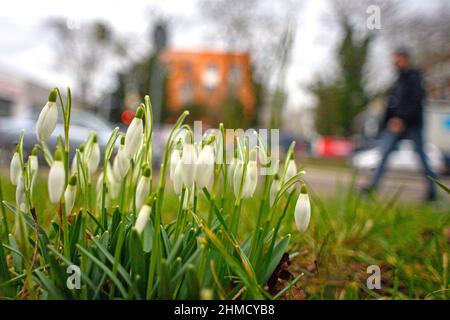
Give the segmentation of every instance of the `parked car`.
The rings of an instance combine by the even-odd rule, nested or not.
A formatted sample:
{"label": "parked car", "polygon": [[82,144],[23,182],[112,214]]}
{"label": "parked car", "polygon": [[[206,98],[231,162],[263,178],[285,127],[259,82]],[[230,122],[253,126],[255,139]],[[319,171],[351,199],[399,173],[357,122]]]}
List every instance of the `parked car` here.
{"label": "parked car", "polygon": [[[387,168],[402,171],[418,172],[422,169],[422,165],[418,156],[414,149],[414,143],[410,140],[402,140],[397,149],[392,152],[388,160]],[[351,160],[353,167],[364,170],[372,170],[376,168],[381,160],[381,152],[378,146],[371,149],[355,153]],[[430,164],[434,172],[439,173],[445,173],[445,161],[442,152],[434,144],[427,143],[425,147],[425,151],[430,162]]]}
{"label": "parked car", "polygon": [[[24,153],[29,154],[36,143],[38,143],[36,135],[36,123],[40,110],[32,110],[21,117],[4,117],[0,118],[0,149],[2,149],[2,157],[9,159],[16,146],[17,142],[22,130],[25,129],[24,142]],[[81,110],[73,109],[71,115],[71,123],[69,132],[71,147],[71,157],[73,157],[76,148],[86,140],[92,131],[96,131],[98,136],[99,146],[103,150],[106,145],[113,128],[111,124],[91,112]],[[64,129],[63,125],[62,112],[59,112],[59,116],[58,123],[51,137],[46,141],[51,151],[55,150],[58,135],[64,136]]]}

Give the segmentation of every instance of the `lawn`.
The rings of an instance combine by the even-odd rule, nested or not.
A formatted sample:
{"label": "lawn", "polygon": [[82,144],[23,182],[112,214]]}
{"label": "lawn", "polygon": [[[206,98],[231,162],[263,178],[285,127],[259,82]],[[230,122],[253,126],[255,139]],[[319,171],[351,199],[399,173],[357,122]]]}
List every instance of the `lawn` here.
{"label": "lawn", "polygon": [[[336,195],[323,197],[311,190],[312,216],[309,229],[304,233],[300,233],[296,230],[293,217],[293,204],[289,205],[281,230],[282,234],[292,234],[292,238],[285,252],[288,253],[272,275],[266,288],[276,294],[288,286],[296,277],[303,274],[297,282],[278,298],[285,299],[448,299],[450,295],[448,264],[448,256],[450,245],[450,215],[448,199],[432,205],[413,205],[397,202],[395,193],[390,199],[362,198],[353,192],[353,187],[336,190]],[[40,226],[46,230],[50,230],[58,224],[57,206],[40,199],[47,199],[46,171],[42,170],[38,180],[36,209]],[[238,240],[242,242],[254,229],[257,200],[250,199],[243,205]],[[368,289],[366,284],[367,278],[372,274],[366,272],[369,265],[378,265],[381,270],[381,289]],[[173,194],[164,205],[164,214],[163,219],[167,224],[176,216],[178,200]],[[4,199],[14,204],[14,189],[4,171],[1,177]],[[10,228],[13,224],[15,214],[5,208]],[[199,207],[207,206],[206,200],[200,197]]]}

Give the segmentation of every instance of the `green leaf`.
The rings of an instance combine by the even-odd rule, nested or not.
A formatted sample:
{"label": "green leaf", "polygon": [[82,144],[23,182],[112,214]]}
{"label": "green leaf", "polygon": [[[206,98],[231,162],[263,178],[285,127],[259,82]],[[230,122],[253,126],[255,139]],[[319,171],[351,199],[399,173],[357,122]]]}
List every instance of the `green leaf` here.
{"label": "green leaf", "polygon": [[23,268],[23,260],[22,255],[16,252],[20,252],[17,242],[15,238],[12,234],[9,234],[9,243],[12,249],[11,254],[14,270],[18,273],[22,272]]}
{"label": "green leaf", "polygon": [[165,299],[170,299],[171,297],[171,279],[169,273],[169,269],[170,271],[169,265],[166,259],[162,259],[159,270],[159,282],[158,291],[160,295],[160,298]]}
{"label": "green leaf", "polygon": [[196,271],[195,266],[191,264],[187,266],[185,280],[186,285],[191,299],[199,299],[200,295],[200,286],[199,281],[196,275]]}
{"label": "green leaf", "polygon": [[113,273],[111,269],[110,269],[90,252],[78,244],[77,243],[77,247],[81,252],[84,255],[89,259],[102,270],[106,273],[106,274],[114,283],[124,298],[128,295],[125,289],[120,281]]}
{"label": "green leaf", "polygon": [[288,235],[285,237],[274,247],[273,254],[270,258],[269,256],[270,261],[262,282],[266,283],[272,274],[274,272],[282,257],[285,252],[290,240],[291,235]]}
{"label": "green leaf", "polygon": [[129,241],[129,248],[128,248],[130,256],[131,262],[131,270],[135,278],[138,274],[142,279],[145,279],[145,263],[144,258],[145,256],[143,250],[141,241],[138,234],[135,229],[132,229],[130,234]]}

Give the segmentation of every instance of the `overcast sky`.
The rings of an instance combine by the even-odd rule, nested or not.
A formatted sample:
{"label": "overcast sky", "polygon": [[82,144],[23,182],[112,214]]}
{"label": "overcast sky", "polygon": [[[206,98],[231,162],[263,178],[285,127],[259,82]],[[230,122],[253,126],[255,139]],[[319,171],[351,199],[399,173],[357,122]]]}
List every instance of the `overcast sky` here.
{"label": "overcast sky", "polygon": [[[179,21],[171,32],[170,46],[174,48],[191,49],[221,49],[207,37],[207,26],[201,16],[196,0],[131,0],[93,0],[89,1],[47,0],[34,1],[14,0],[0,3],[0,68],[42,81],[50,86],[73,86],[73,80],[67,72],[56,66],[52,40],[48,29],[44,23],[49,17],[64,17],[82,24],[84,21],[100,18],[110,23],[121,36],[136,40],[133,52],[145,52],[145,42],[141,39],[148,39],[148,30],[150,18],[155,12]],[[291,104],[293,108],[300,104],[311,104],[311,99],[301,88],[306,86],[318,73],[332,66],[331,51],[338,37],[338,31],[324,26],[324,16],[329,8],[328,0],[304,1],[299,12],[295,45],[287,78]]]}

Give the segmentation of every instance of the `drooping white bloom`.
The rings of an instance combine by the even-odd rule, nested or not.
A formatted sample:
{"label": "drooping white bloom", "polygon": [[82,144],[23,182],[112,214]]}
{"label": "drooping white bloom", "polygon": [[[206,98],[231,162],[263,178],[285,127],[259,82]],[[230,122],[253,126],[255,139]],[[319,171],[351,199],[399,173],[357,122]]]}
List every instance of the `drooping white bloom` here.
{"label": "drooping white bloom", "polygon": [[211,145],[206,145],[200,152],[196,162],[196,181],[198,188],[203,189],[201,188],[205,187],[210,190],[212,187],[214,180],[214,165],[215,159],[214,150]]}
{"label": "drooping white bloom", "polygon": [[287,168],[284,179],[284,182],[288,181],[291,178],[297,174],[297,168],[294,160],[292,159],[290,160],[289,160]]}
{"label": "drooping white bloom", "polygon": [[122,141],[121,139],[121,144],[118,151],[116,156],[117,162],[117,169],[119,174],[121,178],[125,177],[129,169],[130,165],[130,159],[126,156],[125,151],[125,138],[123,137]]}
{"label": "drooping white bloom", "polygon": [[258,177],[258,173],[257,162],[254,160],[250,160],[247,165],[244,184],[242,192],[242,198],[245,199],[252,197],[256,189],[257,185]]}
{"label": "drooping white bloom", "polygon": [[142,233],[150,218],[151,208],[149,205],[145,204],[146,205],[143,205],[139,212],[138,216],[135,223],[135,228],[139,235],[140,234]]}
{"label": "drooping white bloom", "polygon": [[301,189],[301,190],[295,206],[295,221],[297,228],[300,232],[304,232],[307,228],[308,227],[311,215],[311,207],[309,198],[306,187],[303,183]]}
{"label": "drooping white bloom", "polygon": [[19,208],[22,212],[26,212],[27,210],[26,200],[25,189],[24,180],[22,175],[20,172],[18,179],[17,178],[16,197],[16,203]]}
{"label": "drooping white bloom", "polygon": [[184,185],[188,188],[192,187],[194,183],[195,176],[196,154],[196,150],[194,145],[186,143],[183,147],[182,156],[181,158],[182,172],[181,172]]}
{"label": "drooping white bloom", "polygon": [[36,134],[39,141],[44,141],[48,139],[51,135],[56,127],[58,115],[58,111],[56,101],[57,93],[55,88],[50,94],[48,101],[41,111],[38,118],[36,125]]}
{"label": "drooping white bloom", "polygon": [[48,179],[48,184],[49,198],[51,203],[57,203],[60,199],[64,191],[65,183],[65,171],[63,163],[61,157],[60,150],[56,151],[55,159],[52,164],[50,168]]}
{"label": "drooping white bloom", "polygon": [[139,211],[142,206],[150,191],[150,182],[151,184],[150,175],[150,168],[147,167],[143,169],[143,175],[140,177],[136,190],[135,202],[136,208]]}
{"label": "drooping white bloom", "polygon": [[237,197],[239,193],[241,185],[243,173],[244,165],[243,161],[240,159],[236,159],[236,160],[233,177],[233,189],[235,197]]}
{"label": "drooping white bloom", "polygon": [[[287,168],[283,181],[283,183],[287,182],[288,180],[297,174],[297,168],[294,159],[290,159],[292,160],[289,160]],[[295,185],[292,185],[291,187],[287,189],[287,191],[288,193],[292,191],[295,187]]]}
{"label": "drooping white bloom", "polygon": [[39,166],[38,161],[38,157],[34,155],[30,155],[29,157],[31,172],[33,175],[37,173]]}
{"label": "drooping white bloom", "polygon": [[95,173],[97,171],[100,161],[100,148],[98,142],[97,136],[98,135],[94,134],[92,148],[87,163],[89,171],[91,175]]}
{"label": "drooping white bloom", "polygon": [[228,167],[227,177],[228,181],[229,184],[232,185],[234,178],[234,173],[237,161],[237,159],[235,158],[233,158],[230,163]]}
{"label": "drooping white bloom", "polygon": [[127,130],[125,137],[125,154],[129,160],[130,159],[133,158],[136,153],[141,145],[143,140],[144,135],[143,120],[144,111],[141,106],[137,110],[135,118],[132,121]]}
{"label": "drooping white bloom", "polygon": [[182,172],[183,168],[181,161],[179,161],[176,167],[174,172],[172,182],[173,180],[173,186],[175,194],[180,195],[182,190],[183,184]]}
{"label": "drooping white bloom", "polygon": [[181,150],[177,149],[174,149],[171,154],[170,160],[169,175],[170,178],[173,182],[176,167],[179,162],[181,158]]}
{"label": "drooping white bloom", "polygon": [[16,151],[13,156],[10,166],[10,175],[11,183],[16,186],[18,183],[19,178],[21,174],[21,166],[19,153]]}
{"label": "drooping white bloom", "polygon": [[278,175],[279,174],[276,174],[273,181],[272,182],[270,190],[269,199],[270,207],[272,207],[275,201],[277,194],[280,189],[281,185]]}
{"label": "drooping white bloom", "polygon": [[120,187],[120,181],[116,181],[113,171],[113,169],[110,163],[108,163],[106,171],[106,181],[108,189],[108,193],[111,198],[115,199],[119,195]]}
{"label": "drooping white bloom", "polygon": [[76,188],[77,180],[77,179],[75,175],[71,177],[64,193],[65,207],[65,211],[68,216],[71,212],[73,208],[75,202],[76,192],[77,186]]}

